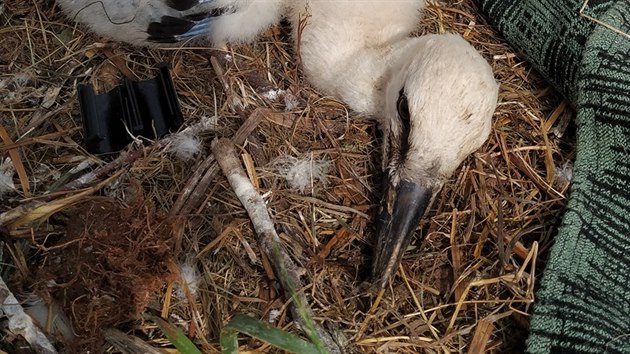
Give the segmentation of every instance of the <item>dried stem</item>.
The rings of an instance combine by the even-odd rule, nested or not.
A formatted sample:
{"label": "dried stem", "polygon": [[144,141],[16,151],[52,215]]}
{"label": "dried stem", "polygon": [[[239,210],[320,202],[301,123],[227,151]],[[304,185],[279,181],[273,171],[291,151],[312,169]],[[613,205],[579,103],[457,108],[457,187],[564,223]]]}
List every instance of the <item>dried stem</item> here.
{"label": "dried stem", "polygon": [[[182,191],[172,208],[171,207],[170,215],[184,215],[195,209],[203,200],[208,187],[218,171],[214,156],[210,154],[205,160],[200,163]],[[254,111],[241,126],[231,141],[236,144],[243,144],[252,131],[257,127],[269,110],[267,109],[259,108]]]}
{"label": "dried stem", "polygon": [[49,354],[57,353],[57,351],[45,335],[33,322],[30,316],[25,313],[23,308],[15,297],[11,292],[2,278],[0,278],[0,300],[2,300],[1,312],[9,319],[9,329],[12,333],[22,335],[36,353]]}
{"label": "dried stem", "polygon": [[256,191],[238,159],[233,143],[227,139],[218,139],[213,141],[212,146],[213,154],[234,191],[249,215],[257,235],[258,242],[261,250],[269,259],[275,274],[279,281],[287,297],[292,299],[291,311],[295,319],[314,344],[320,348],[324,348],[331,353],[341,352],[338,347],[328,333],[314,322],[312,318],[312,312],[304,294],[298,291],[302,286],[300,275],[301,271],[288,255],[282,246],[281,241],[276,231],[263,199]]}

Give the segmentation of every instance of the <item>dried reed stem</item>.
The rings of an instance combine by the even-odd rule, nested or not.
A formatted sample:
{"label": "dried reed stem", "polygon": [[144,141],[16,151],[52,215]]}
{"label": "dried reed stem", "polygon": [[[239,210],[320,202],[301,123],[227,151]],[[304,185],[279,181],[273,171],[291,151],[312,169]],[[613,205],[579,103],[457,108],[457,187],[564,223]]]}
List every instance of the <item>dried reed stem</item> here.
{"label": "dried reed stem", "polygon": [[238,159],[234,145],[229,139],[215,139],[212,143],[212,151],[218,163],[234,191],[249,215],[257,235],[257,239],[261,250],[268,258],[276,276],[285,292],[286,296],[292,300],[291,311],[295,319],[306,334],[317,347],[324,348],[331,353],[340,353],[338,346],[327,332],[313,321],[312,312],[304,294],[297,291],[302,288],[300,277],[301,271],[284,250],[269,214],[264,201],[252,184]]}

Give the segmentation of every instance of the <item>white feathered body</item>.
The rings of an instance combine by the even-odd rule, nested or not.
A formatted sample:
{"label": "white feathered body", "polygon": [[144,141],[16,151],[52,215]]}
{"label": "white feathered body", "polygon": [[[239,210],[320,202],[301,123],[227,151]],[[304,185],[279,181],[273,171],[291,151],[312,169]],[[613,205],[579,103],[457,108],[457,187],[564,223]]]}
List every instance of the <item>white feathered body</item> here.
{"label": "white feathered body", "polygon": [[309,81],[322,92],[338,97],[354,110],[378,118],[383,132],[383,165],[386,177],[374,264],[373,275],[382,288],[396,270],[420,216],[446,180],[451,177],[463,160],[485,142],[490,132],[493,113],[497,103],[498,87],[488,63],[465,39],[455,34],[411,36],[426,0],[125,0],[57,0],[68,14],[101,34],[134,44],[175,43],[204,36],[217,46],[226,42],[248,41],[283,17],[288,18],[292,25],[296,49],[301,58],[303,70]]}
{"label": "white feathered body", "polygon": [[[412,154],[396,171],[400,178],[421,180],[426,178],[432,180],[448,178],[466,156],[483,144],[489,134],[492,114],[496,105],[498,88],[488,63],[461,37],[455,34],[411,36],[426,0],[135,0],[56,0],[71,18],[87,25],[96,32],[114,39],[140,45],[152,45],[151,40],[172,39],[174,43],[202,35],[215,45],[252,40],[261,32],[285,16],[291,22],[305,73],[310,83],[323,92],[340,98],[356,111],[376,116],[380,121],[387,139],[401,139],[405,128],[397,107],[397,98],[404,93],[408,99],[410,115],[409,150]],[[206,14],[206,18],[199,21],[199,14]],[[220,16],[211,12],[220,10]],[[151,23],[159,24],[152,29]]]}
{"label": "white feathered body", "polygon": [[382,1],[352,0],[339,1],[311,0],[294,7],[291,14],[294,36],[298,39],[296,23],[302,18],[306,21],[300,36],[300,53],[304,71],[310,82],[319,89],[341,98],[355,110],[364,113],[378,114],[383,103],[383,74],[392,63],[391,46],[408,37],[417,24],[421,9],[424,5],[423,1],[396,0]]}
{"label": "white feathered body", "polygon": [[378,90],[383,72],[390,63],[390,46],[409,36],[416,26],[424,0],[333,0],[215,0],[202,3],[187,11],[178,11],[166,5],[165,0],[111,0],[95,2],[91,0],[58,0],[59,4],[70,17],[89,26],[93,31],[120,41],[141,45],[149,45],[147,29],[149,23],[159,21],[164,16],[184,16],[207,9],[226,7],[232,7],[239,10],[215,19],[206,35],[212,44],[219,45],[229,42],[240,42],[253,40],[259,33],[285,16],[292,24],[294,39],[300,39],[300,54],[305,72],[311,83],[324,92],[341,98],[357,111],[364,113],[375,113],[382,102],[382,97],[375,97],[373,90]]}

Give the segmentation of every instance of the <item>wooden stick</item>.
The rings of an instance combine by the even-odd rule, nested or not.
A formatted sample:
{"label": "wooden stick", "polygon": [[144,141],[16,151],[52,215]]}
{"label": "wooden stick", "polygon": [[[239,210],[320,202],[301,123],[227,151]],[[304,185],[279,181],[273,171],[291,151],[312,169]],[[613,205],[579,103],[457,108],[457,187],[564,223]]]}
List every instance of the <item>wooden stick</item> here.
{"label": "wooden stick", "polygon": [[[195,209],[204,199],[208,187],[218,171],[214,155],[209,155],[205,160],[200,163],[190,179],[189,179],[184,188],[171,209],[170,215],[184,215]],[[259,108],[253,111],[241,126],[232,139],[232,142],[236,144],[243,144],[252,131],[259,125],[265,115],[269,113],[269,109]]]}
{"label": "wooden stick", "polygon": [[293,317],[302,329],[315,345],[332,353],[341,353],[340,349],[329,334],[312,320],[312,311],[303,292],[297,292],[303,287],[299,276],[303,271],[291,259],[281,245],[281,240],[276,231],[263,199],[257,192],[245,172],[238,157],[233,143],[229,139],[217,139],[212,142],[212,151],[218,163],[235,193],[248,213],[257,235],[258,243],[262,252],[267,256],[278,279],[287,297],[292,299],[291,310]]}
{"label": "wooden stick", "polygon": [[162,354],[163,352],[153,347],[136,337],[128,335],[121,331],[114,328],[109,328],[102,331],[106,340],[113,346],[124,354],[134,354],[138,353],[153,354]]}
{"label": "wooden stick", "polygon": [[475,333],[471,342],[470,348],[468,354],[485,353],[488,342],[494,330],[494,326],[492,322],[485,319],[483,319],[477,322]]}
{"label": "wooden stick", "polygon": [[[465,286],[460,278],[462,274],[462,263],[461,259],[462,257],[457,240],[457,224],[458,210],[454,209],[452,212],[452,221],[450,237],[451,255],[452,260],[454,295],[455,301],[459,301],[460,297],[462,296],[463,292]],[[462,310],[466,308],[465,303],[462,307]]]}

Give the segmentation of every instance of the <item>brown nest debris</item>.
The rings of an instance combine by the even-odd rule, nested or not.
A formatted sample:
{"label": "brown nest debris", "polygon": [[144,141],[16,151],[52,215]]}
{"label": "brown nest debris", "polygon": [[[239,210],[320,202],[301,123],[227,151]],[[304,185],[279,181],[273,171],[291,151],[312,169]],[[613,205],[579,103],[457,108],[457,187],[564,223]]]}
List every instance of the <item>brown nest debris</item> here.
{"label": "brown nest debris", "polygon": [[[349,352],[505,353],[522,351],[536,289],[550,242],[565,205],[574,153],[569,110],[560,97],[488,26],[470,0],[447,1],[429,6],[417,34],[453,31],[462,34],[490,61],[501,89],[491,137],[481,149],[463,163],[458,173],[448,182],[418,229],[425,241],[413,241],[392,284],[378,297],[366,284],[374,239],[381,170],[378,130],[374,122],[350,111],[340,102],[313,90],[302,78],[287,30],[279,25],[264,33],[256,43],[219,49],[192,47],[150,50],[105,42],[65,19],[52,2],[16,0],[0,6],[0,182],[7,181],[0,190],[3,278],[21,302],[36,294],[64,309],[81,343],[96,343],[98,328],[117,327],[117,339],[129,333],[156,347],[173,347],[140,313],[154,311],[183,330],[205,352],[219,352],[219,331],[235,313],[246,314],[291,332],[300,333],[253,231],[250,219],[211,155],[210,141],[217,136],[231,138],[252,185],[263,199],[279,237],[296,266],[303,271],[301,288],[317,323],[334,335],[337,342]],[[192,129],[202,151],[182,154],[172,151],[173,140],[135,142],[119,156],[91,156],[84,148],[75,84],[91,83],[99,93],[114,87],[124,76],[142,80],[154,77],[158,63],[168,61],[186,122],[181,130]],[[254,340],[240,340],[241,350],[274,351],[267,344]]]}
{"label": "brown nest debris", "polygon": [[125,206],[109,199],[96,198],[78,204],[67,209],[64,213],[67,218],[66,233],[63,239],[50,245],[37,245],[43,258],[33,276],[39,282],[35,284],[43,298],[55,299],[72,319],[74,332],[81,339],[72,346],[98,348],[102,343],[101,330],[139,319],[155,293],[175,277],[169,269],[176,238],[172,236],[175,224],[172,220],[157,212],[151,204],[140,200],[133,205]]}

